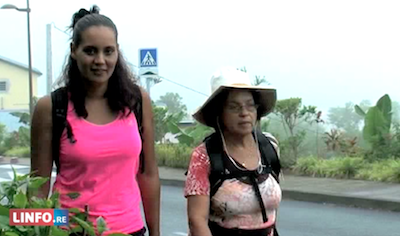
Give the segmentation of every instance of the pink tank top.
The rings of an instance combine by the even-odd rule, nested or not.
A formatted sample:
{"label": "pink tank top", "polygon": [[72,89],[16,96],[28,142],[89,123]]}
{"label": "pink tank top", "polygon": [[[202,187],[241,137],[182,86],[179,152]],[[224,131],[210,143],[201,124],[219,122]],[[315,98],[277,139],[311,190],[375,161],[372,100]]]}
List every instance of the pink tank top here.
{"label": "pink tank top", "polygon": [[[60,170],[53,188],[61,193],[60,201],[62,208],[78,208],[84,210],[85,205],[89,205],[89,219],[95,223],[95,219],[100,216],[104,218],[109,229],[105,235],[115,232],[130,233],[135,232],[144,227],[140,209],[141,197],[136,177],[139,167],[139,157],[142,144],[134,112],[127,117],[119,115],[117,119],[105,125],[97,125],[78,117],[74,111],[72,101],[68,106],[67,119],[72,128],[73,134],[77,142],[73,144],[68,139],[65,131],[61,138],[60,149]],[[80,196],[73,200],[62,193],[79,192]]]}

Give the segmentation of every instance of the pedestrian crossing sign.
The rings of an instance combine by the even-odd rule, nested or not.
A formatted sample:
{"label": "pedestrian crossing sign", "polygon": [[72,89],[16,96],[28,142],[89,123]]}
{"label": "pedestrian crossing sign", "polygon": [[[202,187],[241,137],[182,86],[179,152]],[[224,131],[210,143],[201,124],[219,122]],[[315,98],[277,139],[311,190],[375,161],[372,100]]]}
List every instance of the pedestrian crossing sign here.
{"label": "pedestrian crossing sign", "polygon": [[157,49],[153,48],[154,49],[140,49],[140,67],[144,68],[149,67],[156,67],[158,66],[157,55]]}

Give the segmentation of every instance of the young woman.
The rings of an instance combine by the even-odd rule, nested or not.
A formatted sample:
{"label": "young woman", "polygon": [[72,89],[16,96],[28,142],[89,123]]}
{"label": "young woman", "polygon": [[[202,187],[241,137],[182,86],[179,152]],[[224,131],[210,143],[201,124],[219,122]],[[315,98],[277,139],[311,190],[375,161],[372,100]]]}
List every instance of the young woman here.
{"label": "young woman", "polygon": [[[151,101],[147,93],[137,85],[119,49],[117,28],[111,19],[99,13],[99,9],[95,6],[89,11],[81,9],[73,15],[71,28],[73,32],[69,58],[63,74],[68,105],[66,116],[66,126],[60,140],[58,153],[52,152],[52,130],[54,123],[52,116],[54,105],[50,96],[45,96],[39,100],[33,115],[32,126],[32,170],[41,176],[51,177],[53,162],[53,155],[59,154],[59,170],[53,190],[61,193],[60,199],[62,208],[78,208],[83,211],[87,205],[89,209],[89,220],[94,220],[101,215],[107,222],[109,229],[106,233],[118,232],[143,236],[146,230],[141,215],[140,203],[143,202],[146,221],[150,236],[160,235],[159,225],[160,187],[157,164],[155,160]],[[65,195],[70,192],[80,192],[78,199],[72,199]],[[50,182],[42,190],[43,197],[49,194]],[[135,112],[138,108],[142,118],[136,117]],[[141,164],[145,164],[143,171],[139,171]],[[142,121],[138,126],[138,120]]]}

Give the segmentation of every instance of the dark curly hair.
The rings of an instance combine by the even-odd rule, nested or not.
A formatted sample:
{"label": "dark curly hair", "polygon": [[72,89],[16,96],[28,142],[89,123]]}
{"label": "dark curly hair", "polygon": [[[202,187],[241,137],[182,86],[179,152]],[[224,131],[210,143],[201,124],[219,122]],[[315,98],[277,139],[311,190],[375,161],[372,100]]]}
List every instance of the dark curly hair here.
{"label": "dark curly hair", "polygon": [[[140,88],[137,84],[137,79],[131,71],[120,51],[118,51],[118,59],[113,73],[108,82],[108,88],[104,95],[108,99],[108,104],[113,112],[126,112],[125,108],[129,109],[128,115],[133,111],[140,111],[141,92]],[[74,106],[76,112],[78,116],[86,118],[88,114],[85,107],[85,98],[87,94],[84,85],[84,80],[78,67],[76,60],[69,55],[68,60],[63,71],[60,82],[64,84],[71,96],[70,98]],[[93,26],[103,26],[108,27],[114,31],[117,43],[118,41],[118,32],[116,27],[111,19],[103,15],[99,14],[99,7],[95,5],[88,11],[82,8],[72,16],[72,25],[68,28],[72,29],[72,42],[77,48],[82,40],[82,33],[87,29]]]}

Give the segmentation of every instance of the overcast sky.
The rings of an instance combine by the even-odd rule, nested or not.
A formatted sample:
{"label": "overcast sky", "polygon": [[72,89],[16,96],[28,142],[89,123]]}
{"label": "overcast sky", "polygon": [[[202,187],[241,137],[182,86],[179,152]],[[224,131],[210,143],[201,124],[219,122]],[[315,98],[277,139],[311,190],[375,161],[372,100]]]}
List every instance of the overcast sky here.
{"label": "overcast sky", "polygon": [[[39,82],[39,95],[45,94],[46,66],[46,25],[53,22],[56,27],[63,30],[69,25],[73,14],[82,7],[88,8],[95,3],[101,8],[101,12],[111,18],[117,26],[120,33],[119,44],[129,62],[138,66],[138,48],[158,47],[159,71],[161,76],[206,94],[210,93],[209,77],[218,67],[228,65],[239,67],[245,66],[252,76],[263,75],[278,91],[278,98],[301,97],[305,105],[315,105],[325,112],[331,106],[342,106],[349,101],[357,103],[366,98],[374,102],[386,92],[395,100],[400,101],[400,0],[388,1],[380,0],[372,1],[360,0],[272,1],[261,0],[257,1],[214,0],[192,1],[185,0],[125,1],[101,1],[71,0],[67,1],[31,0],[31,19],[33,66],[44,73]],[[26,14],[11,10],[0,10],[1,38],[0,55],[27,64]],[[177,91],[191,112],[195,110],[207,97],[165,81],[152,88],[151,95],[154,100],[169,91]],[[52,33],[53,55],[53,75],[55,79],[59,74],[68,51],[69,39],[67,35],[53,27]],[[25,8],[26,0],[0,0],[0,5],[10,3]]]}

